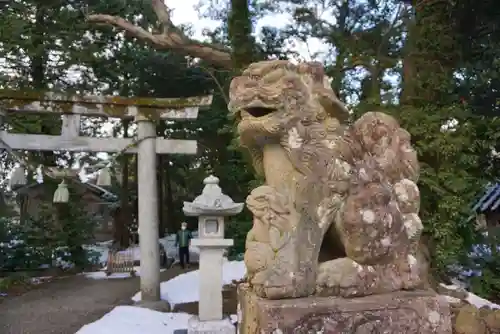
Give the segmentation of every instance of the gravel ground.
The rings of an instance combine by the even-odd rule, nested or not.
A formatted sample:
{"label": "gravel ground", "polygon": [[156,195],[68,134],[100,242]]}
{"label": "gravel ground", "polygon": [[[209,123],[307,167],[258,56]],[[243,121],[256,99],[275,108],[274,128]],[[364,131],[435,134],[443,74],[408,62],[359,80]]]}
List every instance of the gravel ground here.
{"label": "gravel ground", "polygon": [[[53,281],[45,284],[20,296],[6,299],[0,303],[0,334],[74,334],[84,325],[98,319],[118,305],[126,305],[131,303],[131,298],[139,289],[139,278],[98,280],[88,279],[82,275],[78,275]],[[161,280],[165,281],[183,272],[175,267],[161,273]]]}

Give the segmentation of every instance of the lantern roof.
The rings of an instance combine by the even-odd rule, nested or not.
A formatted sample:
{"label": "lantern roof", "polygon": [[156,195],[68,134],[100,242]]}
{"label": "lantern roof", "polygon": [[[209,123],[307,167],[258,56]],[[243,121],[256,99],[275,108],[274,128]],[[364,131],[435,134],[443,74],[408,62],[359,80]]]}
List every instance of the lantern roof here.
{"label": "lantern roof", "polygon": [[201,195],[195,198],[194,202],[184,202],[183,211],[187,216],[199,216],[203,215],[218,216],[231,216],[240,213],[243,209],[245,203],[236,203],[228,196],[224,194],[219,186],[219,178],[211,175],[204,179],[203,183],[205,185]]}

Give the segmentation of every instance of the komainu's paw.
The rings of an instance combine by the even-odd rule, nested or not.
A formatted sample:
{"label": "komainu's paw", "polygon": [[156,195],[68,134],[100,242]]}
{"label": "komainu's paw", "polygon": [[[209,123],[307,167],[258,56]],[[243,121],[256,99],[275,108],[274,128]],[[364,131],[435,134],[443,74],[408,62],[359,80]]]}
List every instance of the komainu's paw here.
{"label": "komainu's paw", "polygon": [[259,273],[255,275],[251,282],[253,288],[257,295],[264,298],[271,299],[275,299],[296,298],[301,296],[297,295],[297,291],[293,277],[287,276],[289,275],[282,276],[282,274],[274,271],[275,268],[269,268],[269,269]]}
{"label": "komainu's paw", "polygon": [[316,294],[322,296],[349,296],[364,295],[364,287],[360,276],[360,272],[364,268],[349,258],[341,258],[325,262],[319,265],[316,286]]}
{"label": "komainu's paw", "polygon": [[406,258],[402,258],[393,263],[385,265],[362,265],[357,263],[349,258],[342,258],[322,263],[319,267],[316,285],[316,294],[322,296],[331,296],[356,297],[377,294],[382,294],[405,289],[412,289],[416,287],[421,283],[418,274],[418,268],[415,257],[410,255]]}
{"label": "komainu's paw", "polygon": [[310,277],[306,277],[304,268],[299,268],[299,263],[294,260],[295,256],[293,254],[295,247],[293,242],[288,242],[280,249],[275,249],[273,263],[267,266],[258,272],[251,278],[250,282],[255,291],[259,296],[270,299],[296,298],[310,296],[314,291],[314,281],[311,282]]}

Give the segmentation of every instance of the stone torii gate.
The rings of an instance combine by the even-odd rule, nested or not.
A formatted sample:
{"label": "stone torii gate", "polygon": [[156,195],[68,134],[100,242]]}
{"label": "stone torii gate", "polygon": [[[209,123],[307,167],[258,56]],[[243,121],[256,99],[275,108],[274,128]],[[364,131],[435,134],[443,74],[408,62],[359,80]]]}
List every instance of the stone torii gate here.
{"label": "stone torii gate", "polygon": [[[160,282],[159,239],[158,230],[159,220],[157,207],[158,203],[156,167],[156,154],[197,154],[197,144],[196,140],[179,140],[156,138],[155,120],[176,120],[197,119],[199,107],[209,107],[212,101],[212,96],[180,98],[130,98],[115,96],[70,96],[54,93],[30,93],[14,91],[0,91],[0,108],[2,116],[10,113],[61,114],[63,119],[62,130],[60,136],[20,134],[0,131],[0,149],[39,151],[102,152],[138,153],[138,212],[139,226],[142,300],[146,302],[160,301]],[[80,116],[109,118],[134,119],[138,125],[137,138],[95,138],[80,136]]]}

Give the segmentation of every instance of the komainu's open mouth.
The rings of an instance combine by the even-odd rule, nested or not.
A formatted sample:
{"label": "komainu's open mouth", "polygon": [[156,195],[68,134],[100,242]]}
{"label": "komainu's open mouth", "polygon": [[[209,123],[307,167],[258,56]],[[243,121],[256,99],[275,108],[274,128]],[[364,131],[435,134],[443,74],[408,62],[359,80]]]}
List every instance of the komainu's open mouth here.
{"label": "komainu's open mouth", "polygon": [[257,118],[265,116],[270,114],[276,111],[277,110],[273,108],[261,107],[247,107],[249,108],[244,108],[245,111],[253,117]]}

